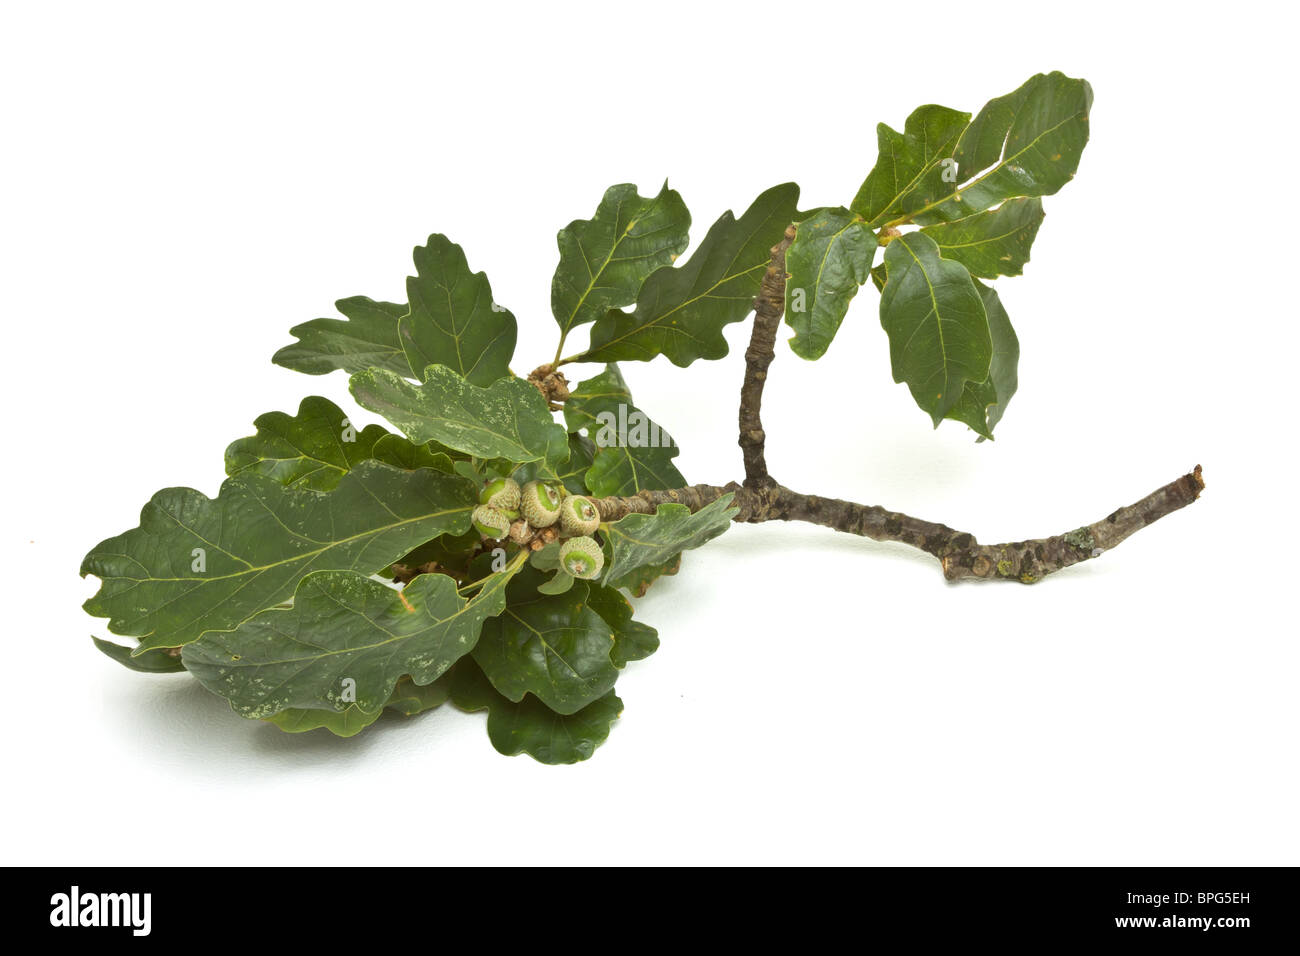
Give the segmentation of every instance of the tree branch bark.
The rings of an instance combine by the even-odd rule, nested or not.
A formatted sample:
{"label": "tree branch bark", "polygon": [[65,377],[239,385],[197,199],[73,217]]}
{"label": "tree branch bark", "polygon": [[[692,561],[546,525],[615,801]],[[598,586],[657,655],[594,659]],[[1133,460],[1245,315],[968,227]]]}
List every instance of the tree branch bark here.
{"label": "tree branch bark", "polygon": [[946,579],[954,581],[971,578],[1011,580],[1029,584],[1060,570],[1100,556],[1140,529],[1194,502],[1205,487],[1199,464],[1193,471],[1158,489],[1133,504],[1119,508],[1101,520],[1055,536],[981,546],[972,534],[881,507],[799,493],[771,481],[757,488],[731,483],[725,486],[697,485],[679,489],[641,492],[633,496],[594,499],[603,521],[615,521],[629,514],[653,514],[662,503],[681,503],[695,512],[728,493],[734,493],[733,503],[739,510],[736,522],[759,523],[772,520],[803,521],[876,540],[899,542],[924,551],[939,560]]}
{"label": "tree branch bark", "polygon": [[781,241],[771,249],[771,259],[760,285],[760,291],[754,302],[754,318],[750,343],[745,353],[746,371],[742,385],[739,412],[739,444],[742,450],[745,472],[744,486],[758,488],[776,484],[768,474],[765,458],[765,433],[762,426],[760,408],[767,371],[775,355],[775,341],[784,309],[786,273],[785,268],[786,253],[796,234],[794,224],[788,226]]}
{"label": "tree branch bark", "polygon": [[745,472],[744,484],[700,485],[664,490],[643,490],[634,495],[593,498],[603,522],[613,522],[631,514],[654,514],[662,503],[679,503],[696,512],[730,492],[738,512],[734,521],[756,523],[775,520],[808,522],[879,541],[900,542],[935,556],[948,580],[997,579],[1034,583],[1049,574],[1100,556],[1140,529],[1196,500],[1204,486],[1200,466],[1135,503],[1118,509],[1099,521],[1050,537],[981,546],[972,534],[881,507],[799,493],[781,485],[768,474],[760,405],[769,367],[775,355],[775,340],[784,309],[787,251],[797,232],[793,223],[774,247],[754,303],[754,319],[741,392],[738,425]]}

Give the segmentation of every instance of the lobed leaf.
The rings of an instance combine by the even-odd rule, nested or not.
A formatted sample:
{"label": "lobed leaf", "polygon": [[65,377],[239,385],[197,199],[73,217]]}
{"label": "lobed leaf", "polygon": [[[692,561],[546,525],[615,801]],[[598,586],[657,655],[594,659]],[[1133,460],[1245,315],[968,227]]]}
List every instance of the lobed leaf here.
{"label": "lobed leaf", "polygon": [[286,709],[264,719],[286,732],[299,733],[324,728],[336,736],[347,738],[355,735],[378,720],[386,709],[409,717],[437,707],[449,699],[449,673],[427,685],[415,685],[407,675],[400,679],[392,695],[382,710],[369,713],[360,709],[356,704],[349,704],[341,711],[314,709]]}
{"label": "lobed leaf", "polygon": [[482,459],[503,459],[515,464],[539,460],[552,468],[561,465],[569,455],[566,430],[554,422],[544,399],[533,385],[517,377],[500,378],[484,388],[473,385],[457,372],[440,364],[427,367],[423,384],[417,385],[388,370],[372,369],[354,374],[349,382],[353,396],[362,407],[384,416],[414,442],[436,441],[452,449]]}
{"label": "lobed leaf", "polygon": [[404,676],[398,683],[385,708],[408,717],[417,715],[440,706],[450,698],[450,683],[451,671],[429,684],[416,684],[409,676]]}
{"label": "lobed leaf", "polygon": [[621,700],[611,691],[573,714],[563,715],[556,713],[532,695],[526,695],[520,702],[514,702],[499,694],[471,658],[458,662],[449,675],[452,701],[458,708],[468,711],[488,710],[487,730],[490,741],[498,752],[512,756],[525,752],[543,764],[572,764],[589,758],[608,737],[611,724],[620,716],[623,706]]}
{"label": "lobed leaf", "polygon": [[614,644],[609,656],[615,667],[622,669],[627,663],[647,658],[657,650],[660,643],[656,628],[633,620],[633,609],[629,601],[615,588],[588,582],[587,604],[614,630]]}
{"label": "lobed leaf", "polygon": [[350,702],[365,714],[377,714],[391,697],[399,678],[409,675],[415,684],[429,684],[442,675],[454,662],[473,650],[485,620],[504,609],[506,585],[519,564],[507,571],[489,576],[473,599],[459,597],[454,579],[442,574],[419,574],[401,592],[352,571],[319,571],[301,579],[291,608],[265,610],[229,632],[208,632],[182,650],[184,665],[207,689],[228,699],[235,711],[249,718],[266,718],[290,708],[343,712]]}
{"label": "lobed leaf", "polygon": [[553,278],[551,298],[553,313],[564,337],[577,326],[594,321],[610,309],[634,303],[642,283],[654,270],[673,261],[686,248],[691,217],[679,194],[665,185],[655,198],[640,197],[634,184],[615,185],[606,191],[592,220],[576,220],[560,231],[557,237],[560,260]]}
{"label": "lobed leaf", "polygon": [[579,384],[572,392],[564,407],[565,419],[570,432],[585,428],[594,446],[594,460],[584,479],[588,490],[596,496],[631,495],[643,489],[668,489],[685,486],[686,480],[671,462],[680,452],[672,437],[632,403],[630,392],[617,365],[610,363],[600,375]]}
{"label": "lobed leaf", "polygon": [[1031,197],[1008,200],[996,208],[961,219],[922,228],[921,232],[935,241],[942,257],[961,263],[972,275],[992,279],[1001,275],[1018,277],[1029,259],[1031,247],[1044,216],[1041,199]]}
{"label": "lobed leaf", "polygon": [[952,152],[958,174],[954,182],[935,177],[909,201],[906,213],[910,221],[923,225],[962,219],[1012,198],[1052,195],[1073,178],[1088,138],[1092,91],[1086,80],[1070,78],[1059,72],[1035,75],[1014,92],[988,102],[965,129]]}
{"label": "lobed leaf", "polygon": [[681,368],[699,359],[720,359],[729,351],[722,333],[723,326],[742,320],[752,309],[762,276],[770,261],[771,247],[780,241],[787,226],[801,217],[796,207],[800,188],[792,182],[763,191],[738,220],[728,210],[713,224],[704,240],[683,266],[661,268],[646,279],[635,299],[637,307],[630,313],[614,310],[599,316],[591,334],[591,345],[575,360],[590,362],[629,360],[648,361],[661,354]]}
{"label": "lobed leaf", "polygon": [[376,460],[407,471],[412,471],[422,468],[429,468],[448,474],[455,474],[455,463],[460,454],[444,449],[435,443],[414,443],[399,435],[386,433],[375,442],[370,455]]}
{"label": "lobed leaf", "polygon": [[796,333],[790,341],[791,348],[800,357],[811,360],[821,357],[827,350],[860,286],[868,280],[878,244],[876,236],[859,216],[843,208],[817,210],[798,225],[795,238],[787,252],[786,261],[787,272],[785,320]]}
{"label": "lobed leaf", "polygon": [[596,448],[591,440],[581,434],[570,434],[568,438],[569,446],[569,457],[565,463],[555,468],[546,468],[542,462],[524,463],[513,472],[512,477],[521,485],[533,480],[543,478],[559,480],[570,494],[585,495],[591,493],[586,483],[586,476],[595,458]]}
{"label": "lobed leaf", "polygon": [[693,514],[687,506],[674,503],[661,504],[654,515],[631,514],[604,527],[608,555],[603,581],[607,585],[620,581],[636,570],[666,564],[681,552],[698,547],[724,532],[739,509],[730,507],[732,495],[727,494]]}
{"label": "lobed leaf", "polygon": [[529,692],[558,714],[574,714],[612,689],[619,673],[610,657],[614,644],[614,630],[595,610],[587,605],[588,585],[578,580],[562,594],[538,593],[541,573],[530,567],[511,590],[504,613],[484,624],[482,636],[472,652],[475,661],[499,693],[518,704]]}
{"label": "lobed leaf", "polygon": [[880,320],[889,338],[894,381],[907,383],[916,403],[930,414],[935,427],[961,398],[966,381],[981,382],[987,377],[993,348],[983,302],[968,271],[959,263],[940,258],[937,244],[927,236],[914,232],[893,238],[886,248],[884,263],[887,277],[880,299]]}
{"label": "lobed leaf", "polygon": [[384,368],[401,375],[411,374],[398,332],[398,320],[409,310],[406,305],[382,302],[359,296],[338,300],[335,306],[345,319],[320,318],[293,327],[289,332],[300,340],[278,350],[271,360],[276,364],[311,375],[321,375],[339,369],[352,373],[367,368]]}
{"label": "lobed leaf", "polygon": [[133,656],[134,649],[95,637],[91,637],[94,644],[102,653],[131,670],[144,673],[170,673],[181,672],[185,669],[179,657],[169,653],[163,648],[148,650]]}
{"label": "lobed leaf", "polygon": [[224,455],[227,476],[249,473],[266,475],[285,487],[327,491],[335,487],[341,477],[361,462],[372,457],[375,443],[390,434],[378,425],[370,425],[358,431],[339,407],[325,398],[313,396],[303,399],[295,416],[277,411],[261,415],[254,422],[257,434],[231,442]]}
{"label": "lobed leaf", "polygon": [[975,285],[983,301],[988,320],[992,345],[992,354],[988,378],[981,383],[967,382],[958,403],[947,412],[947,417],[967,424],[983,439],[993,439],[992,431],[1004,413],[1007,405],[1017,388],[1017,369],[1019,354],[1019,343],[1008,316],[995,290],[976,280]]}
{"label": "lobed leaf", "polygon": [[140,638],[135,657],[150,649],[187,645],[209,630],[232,630],[253,615],[290,597],[299,581],[310,572],[325,569],[377,572],[421,543],[441,535],[467,532],[478,491],[464,479],[431,471],[402,472],[378,462],[363,462],[327,494],[284,487],[264,475],[244,474],[227,479],[215,500],[187,487],[160,490],[142,511],[140,526],[98,544],[84,559],[80,573],[100,576],[103,586],[84,606],[90,615],[109,618],[110,631]]}
{"label": "lobed leaf", "polygon": [[681,570],[682,554],[678,553],[661,563],[641,566],[626,572],[614,578],[605,578],[605,585],[610,588],[627,590],[635,597],[643,597],[656,580],[664,576],[674,576]]}
{"label": "lobed leaf", "polygon": [[[430,236],[426,245],[416,247],[413,254],[417,275],[406,279],[410,310],[398,320],[399,338],[413,378],[431,364],[441,364],[457,372],[473,385],[485,385],[510,374],[509,366],[518,333],[514,315],[494,302],[490,284],[484,272],[472,273],[462,248],[439,233]],[[409,374],[398,369],[397,374]]]}
{"label": "lobed leaf", "polygon": [[313,709],[285,709],[264,719],[288,733],[302,733],[324,728],[336,736],[346,738],[354,736],[376,721],[381,716],[382,710],[367,713],[354,704],[350,704],[340,711]]}
{"label": "lobed leaf", "polygon": [[[908,116],[902,134],[883,123],[877,125],[878,157],[875,165],[859,189],[849,207],[874,228],[925,203],[926,178],[942,180],[946,160],[951,165],[952,151],[971,118],[969,113],[931,104],[919,107]],[[956,176],[955,167],[949,175]]]}

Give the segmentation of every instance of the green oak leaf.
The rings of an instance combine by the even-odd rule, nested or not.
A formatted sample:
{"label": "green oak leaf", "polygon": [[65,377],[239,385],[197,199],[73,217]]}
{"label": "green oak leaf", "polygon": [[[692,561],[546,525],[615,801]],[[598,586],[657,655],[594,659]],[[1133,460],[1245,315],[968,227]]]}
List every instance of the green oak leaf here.
{"label": "green oak leaf", "polygon": [[263,719],[288,733],[302,733],[324,728],[336,736],[346,738],[354,736],[376,721],[382,715],[382,710],[371,712],[363,711],[354,704],[349,704],[341,711],[298,708],[286,709]]}
{"label": "green oak leaf", "polygon": [[408,717],[439,707],[449,699],[451,671],[429,684],[416,684],[408,675],[399,680],[385,708]]}
{"label": "green oak leaf", "polygon": [[277,351],[271,360],[276,364],[311,375],[322,375],[340,368],[350,373],[373,367],[388,369],[401,375],[412,375],[398,333],[398,320],[409,310],[406,305],[375,301],[366,297],[352,297],[336,301],[336,308],[346,319],[319,318],[296,326],[289,331],[300,340]]}
{"label": "green oak leaf", "polygon": [[943,259],[934,240],[915,231],[890,240],[884,256],[887,279],[880,300],[880,321],[889,338],[893,380],[907,383],[916,403],[930,414],[935,427],[961,398],[966,381],[981,382],[988,376],[992,350],[989,326],[982,300],[968,271],[959,263]]}
{"label": "green oak leaf", "polygon": [[462,248],[441,234],[433,234],[425,246],[415,247],[414,258],[417,275],[406,279],[410,310],[398,320],[399,337],[411,371],[418,372],[433,364],[442,364],[456,371],[474,385],[485,385],[510,374],[509,367],[518,332],[514,315],[493,301],[490,284],[484,272],[472,273]]}
{"label": "green oak leaf", "polygon": [[180,658],[169,653],[163,648],[148,650],[134,657],[132,648],[116,644],[96,637],[92,637],[95,646],[107,656],[131,670],[144,673],[174,673],[186,670]]}
{"label": "green oak leaf", "polygon": [[552,280],[551,307],[564,339],[573,328],[595,320],[609,310],[633,303],[645,278],[656,269],[672,262],[687,246],[691,217],[679,194],[665,185],[655,198],[640,197],[634,184],[615,185],[606,191],[592,220],[575,220],[557,234],[560,260]]}
{"label": "green oak leaf", "polygon": [[1044,217],[1041,199],[1037,197],[1009,199],[996,208],[954,221],[924,227],[921,232],[937,242],[942,257],[962,263],[972,275],[992,279],[1001,275],[1018,277],[1029,259],[1031,246]]}
{"label": "green oak leaf", "polygon": [[300,733],[322,728],[326,729],[336,736],[347,738],[355,735],[379,719],[386,710],[410,717],[438,707],[449,699],[449,673],[427,685],[416,685],[408,675],[400,678],[392,694],[381,711],[369,712],[363,711],[355,704],[349,704],[341,711],[300,708],[285,709],[265,719],[288,733]]}
{"label": "green oak leaf", "polygon": [[208,630],[231,630],[253,615],[291,597],[297,583],[310,572],[323,569],[353,570],[365,574],[377,572],[421,543],[442,534],[467,532],[478,490],[464,479],[427,470],[403,472],[369,460],[343,476],[329,494],[285,488],[267,476],[245,473],[226,480],[215,500],[187,487],[160,490],[142,510],[140,526],[98,544],[84,559],[80,573],[100,576],[103,586],[83,607],[93,616],[108,617],[111,632],[140,638],[136,656],[153,648],[187,645]]}
{"label": "green oak leaf", "polygon": [[427,685],[416,685],[408,675],[399,680],[392,695],[380,711],[370,712],[363,711],[355,704],[349,704],[341,711],[300,708],[285,709],[265,719],[288,733],[300,733],[323,728],[337,736],[347,738],[355,735],[379,719],[386,710],[410,717],[438,707],[449,699],[449,673]]}
{"label": "green oak leaf", "polygon": [[738,220],[729,210],[715,222],[700,245],[683,265],[658,269],[647,278],[636,296],[636,308],[630,313],[613,309],[597,319],[591,334],[591,345],[575,360],[589,362],[627,360],[648,361],[661,354],[681,368],[699,359],[722,359],[729,351],[721,329],[748,316],[771,256],[771,247],[780,241],[787,227],[803,216],[796,208],[800,188],[792,182],[763,191]]}
{"label": "green oak leaf", "polygon": [[498,692],[470,657],[458,662],[449,675],[452,704],[465,711],[488,710],[487,728],[490,741],[498,752],[510,756],[526,753],[543,764],[572,764],[589,758],[608,737],[611,724],[622,714],[622,701],[611,691],[571,715],[559,715],[529,693],[519,702],[510,701]]}
{"label": "green oak leaf", "polygon": [[572,588],[577,579],[562,569],[557,571],[551,579],[537,585],[537,593],[549,596],[564,594]]}
{"label": "green oak leaf", "polygon": [[593,431],[600,428],[599,413],[631,402],[631,392],[617,365],[610,362],[602,373],[581,383],[571,390],[569,398],[565,401],[563,413],[569,432],[574,433],[586,429]]}
{"label": "green oak leaf", "polygon": [[860,286],[868,280],[878,244],[877,238],[861,217],[843,208],[817,210],[798,225],[796,236],[787,252],[786,263],[787,272],[785,320],[796,333],[790,341],[791,348],[800,357],[811,360],[821,357],[827,350]]}
{"label": "green oak leaf", "polygon": [[657,650],[660,643],[657,630],[650,626],[633,620],[633,609],[630,603],[617,589],[588,582],[588,606],[597,612],[614,631],[614,646],[609,655],[615,666],[621,669],[629,662],[647,658]]}
{"label": "green oak leaf", "polygon": [[614,645],[614,631],[604,619],[587,605],[588,585],[578,580],[562,594],[549,595],[536,592],[545,575],[530,567],[511,586],[505,611],[484,624],[481,638],[471,654],[499,693],[518,704],[530,692],[558,714],[573,714],[610,691],[619,673],[609,657]]}
{"label": "green oak leaf", "polygon": [[996,290],[976,280],[976,287],[983,301],[988,320],[993,350],[988,378],[980,383],[966,382],[960,401],[946,414],[948,418],[968,424],[982,439],[993,439],[993,429],[1003,416],[1007,405],[1017,388],[1017,367],[1019,355],[1019,342]]}
{"label": "green oak leaf", "polygon": [[532,462],[523,464],[513,472],[512,477],[521,485],[531,480],[546,478],[559,480],[570,494],[583,495],[592,493],[586,484],[586,475],[594,460],[596,449],[595,443],[585,436],[578,434],[570,434],[568,438],[569,448],[569,457],[565,463],[557,468],[549,470],[543,467],[541,462]]}
{"label": "green oak leaf", "polygon": [[556,571],[559,567],[559,552],[562,542],[557,540],[546,543],[542,548],[532,552],[529,559],[530,566],[540,571]]}
{"label": "green oak leaf", "polygon": [[911,196],[905,210],[907,220],[923,225],[962,219],[1013,198],[1052,195],[1072,179],[1088,140],[1092,90],[1086,80],[1070,78],[1058,72],[1035,75],[1014,92],[987,102],[961,135],[952,154],[958,171],[954,181],[931,176],[926,188]]}
{"label": "green oak leaf", "polygon": [[606,587],[627,589],[634,597],[643,597],[656,580],[664,576],[672,576],[680,571],[682,560],[682,553],[677,553],[662,563],[642,566],[623,573],[619,577],[605,579]]}
{"label": "green oak leaf", "polygon": [[339,407],[325,398],[313,396],[303,399],[296,416],[276,411],[261,415],[254,422],[257,434],[231,442],[225,453],[226,474],[230,476],[246,473],[264,474],[287,487],[326,491],[335,487],[342,476],[362,461],[373,457],[375,443],[389,434],[380,426],[370,425],[358,431]]}
{"label": "green oak leaf", "polygon": [[385,433],[375,443],[371,451],[371,458],[410,472],[422,468],[430,468],[448,474],[456,474],[455,461],[451,455],[435,443],[414,443],[399,435]]}
{"label": "green oak leaf", "polygon": [[592,494],[602,497],[612,495],[631,495],[643,489],[669,489],[685,486],[686,480],[671,462],[680,451],[673,438],[632,403],[630,393],[617,365],[610,363],[600,375],[578,384],[563,407],[570,432],[585,428],[595,447],[594,461],[585,476],[585,484]]}
{"label": "green oak leaf", "polygon": [[[899,133],[883,123],[877,125],[878,157],[875,165],[859,189],[849,207],[873,228],[924,203],[917,195],[918,190],[923,190],[926,179],[938,171],[941,179],[945,160],[952,166],[952,154],[959,137],[970,121],[971,114],[932,104],[918,107],[906,119],[903,132]],[[955,167],[948,175],[956,177]]]}
{"label": "green oak leaf", "polygon": [[378,713],[389,700],[399,679],[408,674],[416,684],[429,684],[475,647],[484,621],[504,609],[506,585],[521,562],[506,572],[489,576],[474,598],[460,598],[454,579],[442,574],[422,574],[400,591],[351,571],[318,571],[301,579],[291,608],[265,610],[230,631],[207,633],[185,647],[181,655],[187,669],[209,690],[229,700],[233,709],[245,717],[264,719],[287,709],[311,709],[342,712],[350,703],[366,714]]}
{"label": "green oak leaf", "polygon": [[482,538],[478,531],[471,527],[466,533],[458,535],[444,534],[422,544],[397,560],[383,572],[385,577],[396,578],[400,572],[407,572],[430,563],[436,563],[441,570],[460,575],[467,571],[470,562],[480,550]]}
{"label": "green oak leaf", "polygon": [[434,441],[479,459],[504,459],[515,464],[540,460],[552,468],[562,464],[569,454],[566,430],[554,422],[545,400],[533,385],[515,376],[498,379],[485,388],[473,385],[457,372],[440,364],[427,367],[424,382],[417,385],[388,370],[372,369],[353,374],[350,383],[352,394],[361,406],[385,417],[414,442]]}
{"label": "green oak leaf", "polygon": [[871,271],[871,279],[878,292],[883,291],[886,280],[886,271],[883,263],[874,267]]}
{"label": "green oak leaf", "polygon": [[602,528],[608,553],[603,581],[608,586],[620,581],[637,569],[665,564],[681,552],[698,547],[724,532],[740,509],[731,507],[732,494],[726,494],[693,514],[686,505],[674,503],[661,504],[654,515],[631,514]]}

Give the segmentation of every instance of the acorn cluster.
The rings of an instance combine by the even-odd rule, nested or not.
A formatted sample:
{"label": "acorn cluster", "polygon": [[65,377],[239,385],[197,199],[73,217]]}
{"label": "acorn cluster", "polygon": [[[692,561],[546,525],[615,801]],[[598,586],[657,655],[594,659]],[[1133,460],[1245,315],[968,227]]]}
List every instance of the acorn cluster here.
{"label": "acorn cluster", "polygon": [[480,503],[472,515],[473,526],[486,538],[498,540],[508,537],[520,545],[532,539],[536,531],[558,525],[560,534],[565,536],[559,555],[560,567],[575,578],[591,579],[598,576],[603,566],[603,554],[598,543],[590,536],[600,524],[599,511],[588,496],[570,494],[560,485],[542,481],[530,481],[521,486],[511,478],[497,478],[486,483],[480,495]]}

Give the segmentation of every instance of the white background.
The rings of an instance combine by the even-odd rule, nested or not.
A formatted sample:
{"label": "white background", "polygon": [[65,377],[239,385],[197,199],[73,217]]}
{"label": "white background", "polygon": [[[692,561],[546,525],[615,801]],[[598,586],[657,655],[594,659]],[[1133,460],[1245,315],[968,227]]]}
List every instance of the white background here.
{"label": "white background", "polygon": [[[1299,863],[1294,545],[1296,107],[1291,23],[1277,22],[1283,5],[1006,5],[662,3],[635,5],[160,4],[6,5],[0,27],[4,412],[3,630],[6,728],[1,853],[11,863],[863,863],[1230,864]],[[244,721],[187,677],[134,675],[98,654],[88,638],[108,632],[78,608],[98,584],[76,576],[84,552],[130,526],[156,488],[183,484],[216,494],[224,448],[260,414],[320,393],[350,407],[343,374],[311,379],[269,363],[290,328],[356,293],[403,302],[411,248],[438,230],[458,241],[521,322],[516,369],[541,364],[555,348],[548,293],[558,227],[591,214],[606,185],[630,181],[651,192],[668,176],[694,211],[693,240],[727,207],[740,212],[763,187],[796,178],[806,207],[847,202],[875,159],[875,127],[929,101],[970,110],[1051,68],[1095,84],[1092,138],[1075,181],[1053,198],[1025,276],[998,283],[1022,342],[1021,387],[991,445],[951,422],[935,431],[891,375],[872,288],[863,291],[827,357],[813,365],[780,346],[764,406],[773,474],[796,489],[884,504],[998,540],[1061,533],[1204,464],[1204,498],[1096,561],[1031,587],[946,583],[928,556],[811,527],[735,526],[639,603],[664,646],[619,681],[626,714],[591,762],[559,768],[494,753],[479,716],[445,710],[341,740]],[[741,476],[734,421],[747,323],[728,327],[729,357],[679,370],[662,360],[625,367],[638,402],[676,435],[687,479],[720,483]]]}

